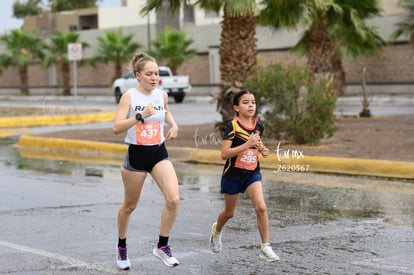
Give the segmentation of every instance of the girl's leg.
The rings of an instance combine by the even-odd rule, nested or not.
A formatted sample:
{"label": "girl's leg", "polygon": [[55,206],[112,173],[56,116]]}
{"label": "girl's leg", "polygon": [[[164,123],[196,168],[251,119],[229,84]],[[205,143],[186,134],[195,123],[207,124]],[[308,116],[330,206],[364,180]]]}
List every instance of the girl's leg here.
{"label": "girl's leg", "polygon": [[239,194],[232,195],[224,193],[225,204],[225,208],[219,213],[217,221],[216,230],[217,232],[221,232],[223,228],[227,221],[233,217],[235,212],[236,207],[238,198],[239,198]]}
{"label": "girl's leg", "polygon": [[152,176],[158,185],[165,198],[165,205],[162,211],[160,230],[160,236],[169,237],[178,213],[179,205],[179,193],[178,180],[173,166],[170,160],[163,160],[155,165],[151,172]]}
{"label": "girl's leg", "polygon": [[257,218],[257,224],[262,243],[269,243],[269,223],[266,204],[264,199],[262,185],[261,181],[256,181],[249,186],[246,191],[247,194],[251,200],[256,212]]}
{"label": "girl's leg", "polygon": [[118,237],[121,239],[125,239],[127,235],[128,226],[131,214],[135,209],[138,203],[138,202],[146,175],[146,173],[142,172],[134,172],[121,168],[121,174],[124,186],[124,200],[123,204],[119,210],[118,215]]}

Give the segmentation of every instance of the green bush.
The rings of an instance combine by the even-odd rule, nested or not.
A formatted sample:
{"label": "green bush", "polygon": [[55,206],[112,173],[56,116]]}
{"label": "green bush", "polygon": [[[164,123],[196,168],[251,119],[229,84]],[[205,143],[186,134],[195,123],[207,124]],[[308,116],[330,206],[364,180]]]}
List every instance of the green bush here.
{"label": "green bush", "polygon": [[283,66],[279,64],[275,64],[265,67],[260,67],[256,70],[255,74],[243,83],[245,87],[251,89],[255,92],[257,105],[265,126],[265,136],[272,138],[286,140],[299,144],[304,144],[308,143],[315,144],[319,143],[321,139],[327,136],[331,136],[335,132],[334,121],[334,114],[336,99],[336,95],[332,81],[329,79],[313,79],[311,71],[307,67],[289,66]]}

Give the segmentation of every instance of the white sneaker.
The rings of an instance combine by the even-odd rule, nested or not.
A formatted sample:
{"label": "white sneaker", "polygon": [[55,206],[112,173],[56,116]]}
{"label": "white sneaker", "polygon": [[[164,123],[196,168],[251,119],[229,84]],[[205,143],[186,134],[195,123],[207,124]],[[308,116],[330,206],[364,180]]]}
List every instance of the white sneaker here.
{"label": "white sneaker", "polygon": [[124,270],[129,270],[131,266],[130,260],[129,260],[128,256],[127,247],[123,248],[121,247],[117,247],[117,253],[116,264],[119,269]]}
{"label": "white sneaker", "polygon": [[270,245],[266,245],[262,250],[261,248],[260,257],[260,258],[264,259],[269,262],[278,261],[280,260],[279,256],[275,253]]}
{"label": "white sneaker", "polygon": [[218,253],[222,251],[222,247],[221,234],[217,234],[216,229],[217,223],[214,223],[212,226],[211,232],[210,243],[209,241],[211,251],[215,253]]}
{"label": "white sneaker", "polygon": [[153,255],[154,255],[161,260],[164,264],[165,265],[169,267],[174,267],[179,265],[179,263],[177,259],[173,256],[171,251],[170,246],[163,246],[159,248],[158,247],[158,243],[157,241],[153,250]]}

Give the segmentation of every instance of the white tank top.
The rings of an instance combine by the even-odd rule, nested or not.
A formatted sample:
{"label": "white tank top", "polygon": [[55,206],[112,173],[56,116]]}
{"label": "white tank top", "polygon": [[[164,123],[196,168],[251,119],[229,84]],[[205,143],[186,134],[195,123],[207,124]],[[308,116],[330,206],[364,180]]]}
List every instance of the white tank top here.
{"label": "white tank top", "polygon": [[144,124],[138,122],[132,127],[128,129],[125,139],[125,143],[129,144],[148,145],[155,145],[163,143],[165,139],[164,134],[164,124],[165,120],[164,97],[162,89],[154,89],[150,95],[146,95],[140,92],[135,88],[131,88],[125,93],[129,93],[130,97],[130,106],[129,117],[135,117],[136,114],[142,112],[147,104],[152,103],[157,113],[144,119]]}

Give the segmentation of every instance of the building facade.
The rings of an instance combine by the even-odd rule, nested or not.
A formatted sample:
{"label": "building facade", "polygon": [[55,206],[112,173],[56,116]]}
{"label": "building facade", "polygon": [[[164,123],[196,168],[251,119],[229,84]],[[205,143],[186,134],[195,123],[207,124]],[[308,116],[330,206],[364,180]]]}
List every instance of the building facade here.
{"label": "building facade", "polygon": [[[26,18],[23,28],[27,30],[37,27],[42,35],[50,34],[55,28],[64,31],[75,30],[80,32],[80,41],[84,41],[92,45],[82,53],[85,59],[91,57],[97,45],[97,36],[103,36],[105,31],[122,27],[125,33],[133,34],[135,40],[144,46],[141,50],[145,51],[149,41],[155,39],[157,33],[167,25],[186,31],[189,38],[193,39],[192,48],[197,49],[198,55],[194,59],[183,64],[179,69],[179,74],[189,74],[193,85],[216,85],[220,84],[219,60],[219,53],[221,26],[220,27],[221,15],[190,7],[182,10],[174,15],[166,12],[152,12],[147,15],[139,15],[140,1],[132,0],[121,0],[121,7],[100,7],[67,12],[45,14]],[[414,51],[407,43],[407,38],[401,38],[400,43],[388,45],[379,59],[372,59],[364,58],[357,61],[345,61],[344,65],[348,81],[352,83],[359,83],[362,67],[367,67],[367,82],[414,82]],[[275,30],[268,27],[258,26],[256,34],[257,40],[258,59],[260,64],[264,65],[275,63],[305,65],[306,60],[291,53],[290,50],[300,37],[301,32],[290,32],[286,30]],[[78,85],[97,86],[111,86],[109,82],[114,72],[112,64],[101,64],[96,67],[86,66],[78,67]],[[384,11],[384,16],[372,19],[370,23],[378,27],[383,37],[388,39],[404,11],[398,7],[398,0],[382,0],[381,4]],[[55,68],[43,69],[37,64],[32,64],[29,69],[29,86],[61,85],[62,81]],[[16,68],[9,68],[0,75],[0,86],[19,86],[19,80]],[[125,74],[128,69],[128,64],[124,64]]]}

